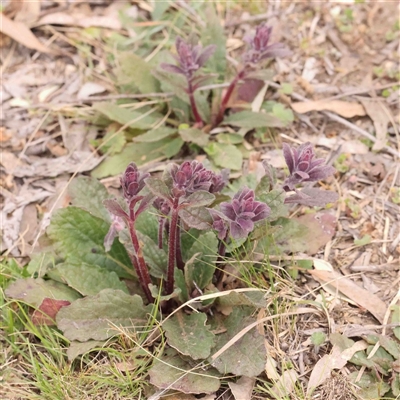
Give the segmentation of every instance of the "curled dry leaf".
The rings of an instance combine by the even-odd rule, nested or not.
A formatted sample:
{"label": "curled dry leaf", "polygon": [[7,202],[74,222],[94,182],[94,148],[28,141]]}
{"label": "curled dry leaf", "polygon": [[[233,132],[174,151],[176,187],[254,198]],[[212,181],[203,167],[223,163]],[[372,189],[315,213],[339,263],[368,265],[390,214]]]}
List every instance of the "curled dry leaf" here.
{"label": "curled dry leaf", "polygon": [[235,383],[232,382],[228,383],[228,384],[235,399],[236,400],[250,400],[252,399],[252,395],[253,389],[255,382],[255,378],[251,378],[244,376],[243,376]]}
{"label": "curled dry leaf", "polygon": [[349,102],[337,100],[328,101],[322,100],[315,101],[311,101],[292,103],[292,107],[294,111],[301,114],[306,113],[312,111],[331,111],[343,117],[347,118],[351,118],[357,116],[365,116],[366,114],[365,110],[362,105],[354,102]]}

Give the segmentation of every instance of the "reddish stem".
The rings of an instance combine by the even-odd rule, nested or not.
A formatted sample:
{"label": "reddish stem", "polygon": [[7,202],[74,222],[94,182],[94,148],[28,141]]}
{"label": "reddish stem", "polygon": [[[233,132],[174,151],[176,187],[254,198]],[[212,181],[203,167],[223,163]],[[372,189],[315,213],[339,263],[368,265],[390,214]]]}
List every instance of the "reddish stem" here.
{"label": "reddish stem", "polygon": [[213,126],[214,127],[218,126],[223,120],[226,109],[233,92],[239,81],[244,77],[245,73],[245,69],[243,68],[235,77],[230,84],[221,102],[221,104]]}
{"label": "reddish stem", "polygon": [[194,96],[194,92],[191,80],[191,78],[188,78],[188,93],[193,114],[196,122],[196,126],[199,128],[201,128],[203,126],[203,122],[198,110],[195,100]]}
{"label": "reddish stem", "polygon": [[180,218],[178,218],[177,227],[176,247],[176,264],[179,269],[183,270],[185,265],[183,261],[181,247],[181,235]]}
{"label": "reddish stem", "polygon": [[225,240],[219,240],[218,251],[218,257],[216,262],[216,266],[217,268],[215,272],[215,279],[218,283],[222,276],[222,274],[224,270],[224,266],[222,262],[225,256],[226,250],[226,242],[228,239],[228,233],[224,239]]}
{"label": "reddish stem", "polygon": [[142,288],[149,302],[152,303],[154,299],[151,293],[148,285],[151,283],[151,279],[148,270],[147,266],[144,259],[142,251],[136,232],[134,225],[134,220],[130,219],[128,225],[129,227],[129,231],[135,252],[136,261],[133,262],[135,268]]}
{"label": "reddish stem", "polygon": [[173,293],[174,283],[174,271],[176,259],[177,230],[178,222],[179,202],[179,198],[175,198],[173,204],[170,225],[168,255],[167,280],[166,285],[166,295]]}

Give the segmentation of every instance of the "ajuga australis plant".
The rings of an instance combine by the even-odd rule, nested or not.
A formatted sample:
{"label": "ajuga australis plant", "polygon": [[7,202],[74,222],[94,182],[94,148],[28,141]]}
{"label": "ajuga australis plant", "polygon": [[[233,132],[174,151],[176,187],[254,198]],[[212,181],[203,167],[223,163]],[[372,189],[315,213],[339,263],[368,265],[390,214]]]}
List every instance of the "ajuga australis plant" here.
{"label": "ajuga australis plant", "polygon": [[[241,80],[251,77],[251,73],[261,66],[262,62],[270,58],[287,56],[291,53],[283,44],[279,43],[270,44],[272,28],[264,24],[257,26],[255,36],[246,40],[249,46],[245,53],[244,52],[242,65],[231,82],[225,94],[222,99],[218,112],[212,124],[215,127],[221,123],[234,90]],[[204,122],[199,113],[194,96],[194,92],[198,89],[204,80],[209,78],[209,75],[195,75],[198,71],[212,55],[216,49],[216,45],[210,45],[203,49],[200,44],[194,45],[179,37],[177,37],[175,45],[178,56],[173,56],[177,61],[178,65],[169,64],[165,63],[161,64],[161,68],[168,72],[184,75],[187,81],[187,86],[185,89],[189,97],[192,110],[196,123],[196,127],[202,127]]]}
{"label": "ajuga australis plant", "polygon": [[[182,234],[190,229],[203,230],[213,229],[219,241],[218,252],[218,262],[225,256],[226,246],[232,241],[244,241],[249,237],[257,225],[268,219],[271,214],[270,205],[256,199],[255,191],[246,187],[241,188],[229,201],[223,201],[217,204],[215,195],[220,193],[228,182],[228,171],[224,170],[218,174],[206,168],[199,161],[186,161],[180,165],[173,163],[169,164],[161,178],[153,177],[146,173],[140,172],[134,163],[130,164],[121,178],[121,183],[125,203],[109,199],[103,203],[112,215],[113,221],[104,243],[106,249],[110,249],[113,239],[123,230],[123,223],[127,227],[134,251],[129,254],[142,288],[149,302],[154,301],[149,285],[153,283],[143,253],[143,249],[137,234],[135,223],[140,214],[144,212],[156,212],[158,216],[158,248],[163,249],[165,237],[167,243],[166,247],[168,253],[164,289],[165,295],[171,295],[175,289],[174,285],[176,270],[184,270],[186,261],[182,255],[181,242]],[[336,193],[310,188],[300,190],[297,186],[305,182],[313,182],[326,178],[335,172],[334,168],[326,165],[323,159],[316,159],[311,143],[306,143],[296,149],[284,144],[284,155],[290,173],[280,190],[281,194],[291,191],[295,192],[284,199],[284,203],[299,203],[305,205],[324,205],[337,199]],[[266,165],[267,178],[271,168]],[[271,188],[263,190],[269,192]],[[153,211],[148,210],[153,207]]]}

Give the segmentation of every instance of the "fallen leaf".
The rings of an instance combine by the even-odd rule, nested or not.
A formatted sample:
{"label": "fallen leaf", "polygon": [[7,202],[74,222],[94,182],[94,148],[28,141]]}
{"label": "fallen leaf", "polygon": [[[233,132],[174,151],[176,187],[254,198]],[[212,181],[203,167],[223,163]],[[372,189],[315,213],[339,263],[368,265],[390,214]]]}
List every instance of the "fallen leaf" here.
{"label": "fallen leaf", "polygon": [[326,354],[316,363],[310,376],[307,388],[307,395],[320,385],[328,378],[329,378],[333,369],[339,369],[343,368],[356,352],[367,349],[368,345],[365,341],[362,340],[355,343],[349,348],[342,351],[340,347],[335,345],[333,346],[331,354]]}
{"label": "fallen leaf", "polygon": [[322,100],[315,101],[311,101],[292,103],[291,105],[294,111],[301,114],[306,113],[312,111],[331,111],[343,117],[347,118],[351,118],[355,116],[365,116],[366,114],[364,107],[360,104],[353,102],[349,102],[337,100],[328,101]]}
{"label": "fallen leaf", "polygon": [[107,88],[102,85],[92,82],[86,82],[80,89],[77,95],[77,99],[81,100],[89,97],[95,94],[98,94],[103,92],[107,90]]}
{"label": "fallen leaf", "polygon": [[34,325],[55,325],[55,319],[58,312],[61,308],[67,306],[71,304],[71,302],[66,300],[59,300],[46,297],[42,302],[38,309],[34,311],[31,318]]}
{"label": "fallen leaf", "polygon": [[228,384],[235,399],[236,400],[250,400],[252,399],[252,395],[253,389],[255,382],[255,378],[251,378],[244,376],[243,376],[235,383],[232,382],[228,383]]}
{"label": "fallen leaf", "polygon": [[49,53],[51,49],[49,49],[37,39],[31,31],[24,23],[12,20],[3,14],[0,14],[0,31],[26,47],[45,53]]}
{"label": "fallen leaf", "polygon": [[362,307],[369,311],[378,321],[382,323],[388,306],[377,296],[362,288],[348,278],[335,271],[319,270],[309,270],[308,272],[321,283],[322,286],[326,285],[330,286],[344,294],[361,307]]}
{"label": "fallen leaf", "polygon": [[376,139],[377,139],[372,148],[374,151],[378,151],[382,149],[386,146],[386,142],[387,128],[390,121],[390,112],[386,106],[382,102],[373,100],[360,99],[360,100],[366,111],[368,115],[372,120],[374,124],[375,130]]}
{"label": "fallen leaf", "polygon": [[287,398],[292,392],[294,388],[298,378],[298,374],[294,369],[290,369],[283,372],[272,388],[270,390],[270,394],[276,399],[280,399]]}

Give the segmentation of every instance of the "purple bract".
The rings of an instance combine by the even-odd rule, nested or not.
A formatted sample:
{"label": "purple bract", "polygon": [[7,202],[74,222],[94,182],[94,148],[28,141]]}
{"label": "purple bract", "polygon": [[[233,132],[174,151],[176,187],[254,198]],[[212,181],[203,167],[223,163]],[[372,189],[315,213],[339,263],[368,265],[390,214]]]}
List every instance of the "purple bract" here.
{"label": "purple bract", "polygon": [[126,169],[120,181],[125,199],[129,201],[141,191],[145,185],[144,179],[150,176],[148,173],[144,173],[139,171],[135,163],[130,163]]}
{"label": "purple bract", "polygon": [[252,232],[254,228],[254,223],[267,218],[270,213],[270,209],[267,204],[255,200],[255,195],[253,190],[245,187],[234,196],[231,202],[224,202],[220,204],[220,211],[209,209],[211,215],[213,219],[213,228],[217,230],[219,239],[223,240],[227,237],[228,229],[233,239],[237,240],[238,239],[246,238],[250,232]]}
{"label": "purple bract", "polygon": [[289,169],[290,176],[285,181],[283,187],[285,191],[295,190],[295,185],[304,182],[314,182],[328,177],[334,174],[336,170],[331,166],[325,165],[325,159],[316,159],[315,156],[312,144],[308,142],[301,145],[296,149],[291,147],[285,143],[283,145],[283,151],[286,163]]}
{"label": "purple bract", "polygon": [[187,42],[180,37],[178,37],[175,44],[178,55],[179,56],[175,57],[178,62],[178,66],[171,64],[164,63],[160,65],[163,69],[169,72],[185,75],[187,78],[191,78],[194,72],[201,68],[209,58],[214,52],[217,46],[213,45],[209,45],[203,49],[201,45],[193,45]]}

